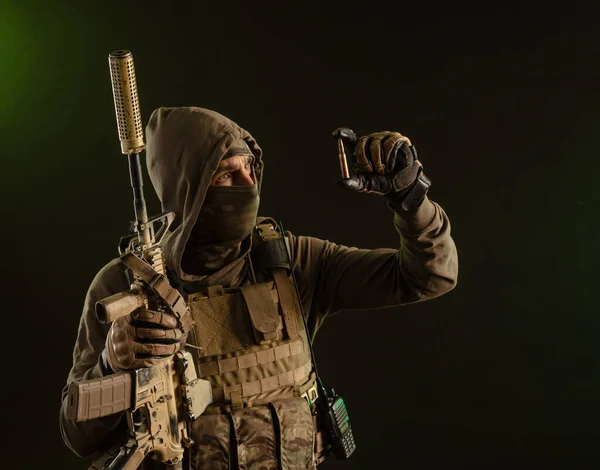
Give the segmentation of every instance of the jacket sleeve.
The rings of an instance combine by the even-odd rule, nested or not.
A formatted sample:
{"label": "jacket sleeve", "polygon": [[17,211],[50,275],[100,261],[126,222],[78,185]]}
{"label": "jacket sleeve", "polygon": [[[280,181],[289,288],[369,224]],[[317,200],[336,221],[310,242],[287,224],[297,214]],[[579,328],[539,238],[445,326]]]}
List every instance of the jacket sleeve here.
{"label": "jacket sleeve", "polygon": [[87,457],[111,444],[113,440],[125,437],[125,425],[122,413],[82,422],[75,422],[66,417],[67,399],[67,392],[70,383],[76,380],[86,380],[103,376],[100,355],[104,348],[105,340],[110,326],[99,323],[95,314],[95,302],[116,293],[128,290],[130,287],[118,260],[113,260],[99,271],[92,282],[88,290],[79,324],[78,333],[73,353],[73,364],[67,379],[67,383],[62,392],[62,400],[60,414],[60,427],[63,440],[74,453],[81,457]]}
{"label": "jacket sleeve", "polygon": [[299,291],[311,334],[314,335],[327,315],[346,309],[369,309],[407,304],[432,299],[453,289],[457,285],[458,269],[457,249],[450,233],[450,222],[444,210],[426,196],[422,204],[412,211],[394,210],[393,222],[400,239],[400,249],[362,249],[344,246],[320,239],[289,234],[291,255]]}

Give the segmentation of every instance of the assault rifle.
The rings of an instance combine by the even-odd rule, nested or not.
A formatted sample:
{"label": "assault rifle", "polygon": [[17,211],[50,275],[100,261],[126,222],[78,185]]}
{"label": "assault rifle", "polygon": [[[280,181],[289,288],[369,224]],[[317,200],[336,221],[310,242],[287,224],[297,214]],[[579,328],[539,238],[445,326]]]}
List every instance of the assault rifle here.
{"label": "assault rifle", "polygon": [[[67,415],[71,420],[84,421],[117,413],[124,412],[128,427],[126,441],[120,446],[108,450],[91,465],[90,470],[135,470],[148,455],[173,470],[181,470],[184,449],[191,446],[191,423],[213,401],[210,382],[198,378],[191,353],[179,350],[174,356],[151,367],[122,372],[95,379],[70,383],[69,387]],[[160,243],[175,217],[174,213],[168,212],[149,219],[144,198],[140,154],[145,148],[132,53],[124,49],[109,53],[109,62],[121,151],[128,156],[131,183],[134,197],[135,220],[130,228],[132,234],[121,238],[119,248],[121,260],[133,274],[131,291],[118,293],[96,303],[96,313],[99,321],[106,324],[139,308],[161,311],[175,316],[181,329],[186,333],[193,324],[189,310],[182,296],[167,281],[163,249]],[[162,224],[156,232],[154,226],[158,223]]]}

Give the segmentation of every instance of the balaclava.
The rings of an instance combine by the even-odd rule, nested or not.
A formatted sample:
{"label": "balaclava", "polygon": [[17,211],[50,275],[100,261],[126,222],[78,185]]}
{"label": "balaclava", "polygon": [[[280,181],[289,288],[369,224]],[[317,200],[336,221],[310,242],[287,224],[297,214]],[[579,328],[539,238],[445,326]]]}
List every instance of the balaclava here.
{"label": "balaclava", "polygon": [[[190,265],[203,274],[211,274],[220,270],[237,258],[241,252],[241,244],[251,233],[256,223],[259,204],[258,187],[256,183],[252,185],[240,186],[209,186],[205,198],[196,222],[193,227],[184,253],[184,261],[189,261]],[[238,155],[254,156],[243,139],[234,141],[223,159]]]}
{"label": "balaclava", "polygon": [[[176,218],[171,231],[163,242],[167,266],[170,274],[183,283],[233,285],[243,277],[246,269],[246,255],[250,249],[250,232],[255,223],[262,177],[262,151],[252,136],[234,122],[217,112],[197,107],[183,107],[167,108],[163,107],[153,111],[146,129],[146,159],[150,178],[162,206],[162,211],[175,211]],[[225,157],[249,153],[253,156],[253,168],[256,184],[245,187],[211,187],[210,183],[220,161]],[[196,256],[193,265],[202,267],[202,272],[195,273],[187,272],[182,266],[184,251],[186,256]]]}

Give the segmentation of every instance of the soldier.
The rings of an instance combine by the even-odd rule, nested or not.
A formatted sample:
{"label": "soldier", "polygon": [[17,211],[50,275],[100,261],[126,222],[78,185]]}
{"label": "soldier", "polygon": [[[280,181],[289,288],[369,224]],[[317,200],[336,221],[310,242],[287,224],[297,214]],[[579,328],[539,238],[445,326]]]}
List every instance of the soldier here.
{"label": "soldier", "polygon": [[[281,234],[273,219],[257,217],[263,168],[262,151],[252,136],[232,121],[214,111],[193,107],[155,109],[146,128],[148,172],[164,211],[174,211],[177,218],[163,244],[169,280],[186,299],[196,325],[185,334],[170,315],[142,308],[105,326],[96,319],[94,303],[131,287],[119,258],[110,262],[97,273],[87,293],[67,382],[104,376],[117,371],[147,367],[168,358],[183,347],[193,351],[199,376],[211,382],[214,401],[192,424],[193,445],[186,459],[193,469],[313,469],[325,456],[322,431],[305,397],[314,395],[315,377],[308,345],[327,316],[337,311],[401,305],[432,299],[453,289],[457,281],[457,254],[446,212],[426,195],[429,185],[410,140],[396,132],[381,132],[357,139],[355,153],[358,171],[343,183],[350,190],[382,194],[393,213],[394,225],[401,238],[400,249],[357,249],[310,237]],[[76,454],[84,458],[122,440],[127,428],[121,413],[84,422],[73,422],[65,415],[67,386],[64,388],[60,422],[63,439]],[[158,464],[146,458],[142,468],[157,468]],[[348,144],[352,140],[346,131],[339,131]],[[301,317],[301,305],[306,317],[307,332]]]}

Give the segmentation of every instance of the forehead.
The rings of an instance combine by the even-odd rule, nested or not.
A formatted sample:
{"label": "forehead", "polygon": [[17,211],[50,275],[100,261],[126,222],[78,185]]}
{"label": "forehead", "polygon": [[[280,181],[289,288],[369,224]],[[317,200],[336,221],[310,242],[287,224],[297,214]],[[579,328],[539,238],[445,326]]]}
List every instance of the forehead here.
{"label": "forehead", "polygon": [[219,167],[228,166],[241,162],[247,162],[252,161],[253,157],[250,155],[235,155],[233,156],[227,157],[222,159],[219,163]]}

